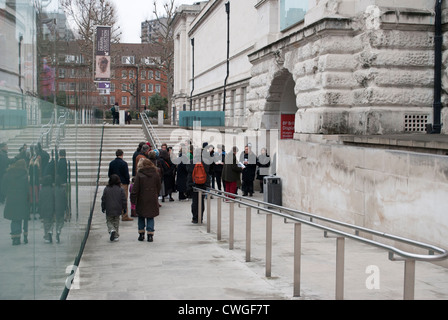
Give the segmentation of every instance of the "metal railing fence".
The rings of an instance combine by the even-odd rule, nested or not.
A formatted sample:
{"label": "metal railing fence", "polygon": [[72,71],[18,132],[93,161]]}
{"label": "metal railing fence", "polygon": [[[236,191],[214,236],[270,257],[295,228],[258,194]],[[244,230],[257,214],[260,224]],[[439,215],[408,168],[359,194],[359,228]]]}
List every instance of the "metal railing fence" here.
{"label": "metal railing fence", "polygon": [[140,113],[140,114],[142,121],[142,125],[146,136],[152,145],[152,149],[157,149],[161,147],[161,142],[155,130],[145,112]]}
{"label": "metal railing fence", "polygon": [[[265,273],[266,277],[271,277],[272,253],[272,216],[284,217],[285,224],[290,219],[294,224],[294,252],[293,297],[300,297],[301,262],[301,225],[305,224],[324,231],[324,236],[328,238],[332,233],[336,237],[336,279],[335,298],[341,301],[344,297],[344,271],[345,249],[345,237],[350,239],[385,250],[389,253],[389,260],[394,261],[404,261],[404,282],[403,299],[408,300],[414,300],[415,278],[415,261],[431,262],[444,260],[448,258],[448,251],[432,245],[350,224],[316,215],[277,205],[209,188],[206,190],[194,187],[194,191],[198,193],[198,199],[202,198],[203,194],[207,194],[206,212],[207,216],[207,232],[211,233],[211,196],[216,197],[217,201],[217,240],[221,240],[222,199],[229,201],[229,249],[233,250],[234,240],[234,204],[246,207],[246,262],[250,262],[251,256],[251,209],[264,212],[266,216],[266,254]],[[377,237],[396,241],[410,246],[428,250],[428,254],[417,254],[403,250],[391,245],[363,237],[362,233],[373,235]],[[198,223],[202,225],[202,201],[198,200]],[[350,229],[352,233],[335,228],[342,227]],[[324,221],[327,225],[318,224],[314,220]]]}

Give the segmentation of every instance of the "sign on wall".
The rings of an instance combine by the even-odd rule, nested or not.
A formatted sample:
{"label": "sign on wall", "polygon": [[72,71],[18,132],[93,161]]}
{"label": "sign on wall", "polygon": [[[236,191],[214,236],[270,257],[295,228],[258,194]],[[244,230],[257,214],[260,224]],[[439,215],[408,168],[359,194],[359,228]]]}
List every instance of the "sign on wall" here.
{"label": "sign on wall", "polygon": [[283,114],[281,115],[280,138],[282,140],[293,139],[294,135],[295,125],[295,114]]}

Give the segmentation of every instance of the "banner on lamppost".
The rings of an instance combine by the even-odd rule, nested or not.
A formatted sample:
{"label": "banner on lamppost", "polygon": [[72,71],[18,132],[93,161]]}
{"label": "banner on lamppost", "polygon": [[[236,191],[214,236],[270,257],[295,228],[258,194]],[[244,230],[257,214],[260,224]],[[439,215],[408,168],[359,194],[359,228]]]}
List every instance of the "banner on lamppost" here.
{"label": "banner on lamppost", "polygon": [[111,66],[110,68],[111,60],[110,56],[111,36],[111,27],[103,26],[96,26],[96,46],[95,69],[95,81],[110,81],[111,75]]}

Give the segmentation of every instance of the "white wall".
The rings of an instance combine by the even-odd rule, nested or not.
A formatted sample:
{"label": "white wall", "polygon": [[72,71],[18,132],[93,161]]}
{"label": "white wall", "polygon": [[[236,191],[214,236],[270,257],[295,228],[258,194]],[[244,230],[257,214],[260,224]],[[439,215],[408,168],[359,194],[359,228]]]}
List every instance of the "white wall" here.
{"label": "white wall", "polygon": [[[447,248],[448,220],[448,157],[428,154],[348,146],[337,144],[292,140],[279,141],[278,176],[282,178],[284,206],[290,207],[354,224]],[[326,136],[317,136],[323,140]]]}

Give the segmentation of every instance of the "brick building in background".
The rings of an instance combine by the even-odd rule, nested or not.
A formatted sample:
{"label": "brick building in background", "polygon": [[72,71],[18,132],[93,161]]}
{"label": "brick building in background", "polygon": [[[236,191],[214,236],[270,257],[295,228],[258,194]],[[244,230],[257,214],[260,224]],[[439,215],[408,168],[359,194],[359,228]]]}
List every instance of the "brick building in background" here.
{"label": "brick building in background", "polygon": [[93,82],[91,68],[80,53],[75,41],[67,46],[67,53],[60,53],[56,79],[58,103],[72,109],[94,108],[107,109],[117,101],[122,109],[140,111],[149,105],[150,97],[156,94],[167,97],[166,75],[159,69],[159,60],[157,52],[157,45],[149,44],[111,44],[111,88],[109,94],[100,94]]}

